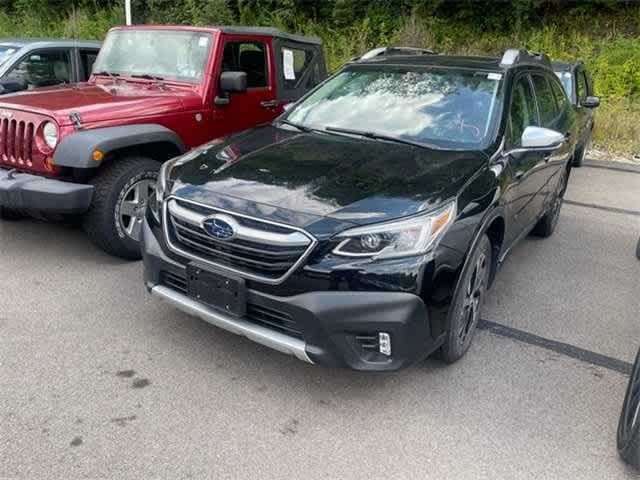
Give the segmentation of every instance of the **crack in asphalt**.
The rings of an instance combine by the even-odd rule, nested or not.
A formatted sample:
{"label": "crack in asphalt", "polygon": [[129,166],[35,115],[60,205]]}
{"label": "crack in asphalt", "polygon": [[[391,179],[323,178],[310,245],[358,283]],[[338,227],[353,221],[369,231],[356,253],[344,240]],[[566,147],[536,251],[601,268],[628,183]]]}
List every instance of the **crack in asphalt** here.
{"label": "crack in asphalt", "polygon": [[580,361],[621,373],[621,374],[630,375],[632,368],[632,364],[628,362],[562,342],[545,338],[525,331],[487,320],[481,319],[478,324],[478,329],[486,331],[496,335],[516,340],[531,345],[543,348]]}
{"label": "crack in asphalt", "polygon": [[621,208],[604,206],[591,203],[579,202],[567,199],[565,199],[564,202],[566,204],[588,208],[596,209],[610,212],[636,216],[640,216],[640,211]]}

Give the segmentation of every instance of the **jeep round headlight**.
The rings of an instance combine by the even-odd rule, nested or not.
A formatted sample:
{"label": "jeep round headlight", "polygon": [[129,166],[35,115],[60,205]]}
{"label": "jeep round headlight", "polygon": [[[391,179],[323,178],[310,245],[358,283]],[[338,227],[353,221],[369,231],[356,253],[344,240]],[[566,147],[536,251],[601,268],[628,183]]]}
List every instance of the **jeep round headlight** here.
{"label": "jeep round headlight", "polygon": [[54,149],[58,142],[58,130],[56,125],[52,122],[47,122],[44,126],[43,130],[43,134],[45,142],[49,148]]}

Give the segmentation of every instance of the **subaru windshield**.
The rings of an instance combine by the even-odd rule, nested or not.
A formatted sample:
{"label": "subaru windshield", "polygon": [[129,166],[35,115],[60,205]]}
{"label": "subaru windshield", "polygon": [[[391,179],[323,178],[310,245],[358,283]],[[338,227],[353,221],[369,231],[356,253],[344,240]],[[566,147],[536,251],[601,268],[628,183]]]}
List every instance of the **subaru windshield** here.
{"label": "subaru windshield", "polygon": [[152,29],[130,30],[114,30],[106,38],[93,68],[94,74],[105,75],[125,76],[161,80],[172,80],[193,83],[198,83],[202,80],[212,40],[209,33]]}
{"label": "subaru windshield", "polygon": [[494,132],[494,124],[500,99],[501,74],[449,68],[445,69],[412,67],[368,66],[352,66],[335,75],[287,114],[285,121],[304,129],[322,130],[328,133],[361,135],[382,140],[395,139],[399,141],[432,147],[458,149],[479,149],[489,144]]}

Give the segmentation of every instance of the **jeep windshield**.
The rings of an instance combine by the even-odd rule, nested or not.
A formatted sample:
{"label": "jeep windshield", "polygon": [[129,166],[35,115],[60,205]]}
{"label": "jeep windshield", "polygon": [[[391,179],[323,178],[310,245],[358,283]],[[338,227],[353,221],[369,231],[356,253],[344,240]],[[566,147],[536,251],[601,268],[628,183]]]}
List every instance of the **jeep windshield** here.
{"label": "jeep windshield", "polygon": [[198,83],[202,80],[212,40],[209,33],[150,29],[139,30],[117,30],[110,33],[105,40],[92,71],[99,75],[115,75],[160,80],[170,80],[193,83]]}
{"label": "jeep windshield", "polygon": [[304,129],[322,130],[328,133],[361,135],[383,141],[391,139],[430,147],[460,149],[479,149],[487,145],[493,136],[496,113],[500,99],[501,74],[448,68],[444,69],[415,67],[355,66],[338,73],[288,113],[286,122]]}

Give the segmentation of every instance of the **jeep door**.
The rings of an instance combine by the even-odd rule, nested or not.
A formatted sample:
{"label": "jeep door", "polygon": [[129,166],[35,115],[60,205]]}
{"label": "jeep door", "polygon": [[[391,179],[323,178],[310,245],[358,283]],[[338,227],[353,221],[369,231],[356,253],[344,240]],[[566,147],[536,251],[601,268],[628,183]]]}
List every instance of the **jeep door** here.
{"label": "jeep door", "polygon": [[522,149],[521,139],[524,131],[528,126],[539,126],[539,117],[532,86],[529,75],[521,72],[514,80],[510,103],[505,142],[505,148],[509,169],[511,173],[511,182],[505,192],[506,207],[508,212],[509,223],[506,234],[506,242],[509,246],[528,228],[532,226],[537,217],[536,198],[539,187],[539,180],[536,175],[536,171],[544,161],[544,153],[538,150],[532,150]]}
{"label": "jeep door", "polygon": [[[259,124],[272,121],[281,111],[276,96],[275,73],[270,60],[273,56],[270,37],[247,37],[226,35],[222,37],[223,45],[219,57],[216,79],[222,72],[233,71],[244,71],[247,75],[247,88],[246,92],[230,93],[227,105],[214,105],[214,114],[216,137],[253,127]],[[222,92],[217,92],[218,98],[226,94]]]}

